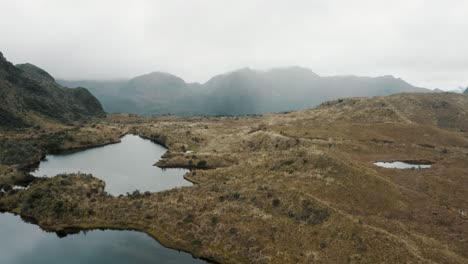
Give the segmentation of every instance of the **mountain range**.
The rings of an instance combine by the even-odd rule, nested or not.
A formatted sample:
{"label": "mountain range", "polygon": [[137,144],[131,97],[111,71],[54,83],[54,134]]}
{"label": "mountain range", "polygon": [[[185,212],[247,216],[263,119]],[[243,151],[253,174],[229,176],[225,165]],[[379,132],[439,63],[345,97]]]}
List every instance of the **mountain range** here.
{"label": "mountain range", "polygon": [[408,92],[430,92],[430,90],[413,86],[401,79],[390,76],[375,77],[341,76],[321,77],[307,68],[297,67],[277,68],[266,71],[261,71],[245,68],[218,75],[212,78],[205,83],[187,83],[181,78],[164,72],[155,72],[139,76],[129,80],[99,81],[75,81],[57,80],[61,84],[68,87],[85,87],[101,101],[105,110],[110,113],[128,113],[145,115],[162,114],[197,115],[247,115],[298,110],[316,106],[325,101],[346,97],[362,97],[377,96]]}
{"label": "mountain range", "polygon": [[17,128],[55,122],[67,123],[97,116],[103,116],[105,113],[99,101],[85,88],[66,88],[56,83],[53,77],[43,70],[31,64],[24,64],[14,65],[6,60],[2,53],[0,53],[0,127],[13,127]]}

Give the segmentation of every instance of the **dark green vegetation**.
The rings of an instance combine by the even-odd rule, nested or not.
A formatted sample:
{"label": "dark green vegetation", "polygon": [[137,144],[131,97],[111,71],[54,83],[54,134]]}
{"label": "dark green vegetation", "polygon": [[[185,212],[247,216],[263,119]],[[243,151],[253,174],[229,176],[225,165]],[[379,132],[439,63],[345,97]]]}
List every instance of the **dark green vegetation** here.
{"label": "dark green vegetation", "polygon": [[82,86],[88,88],[103,104],[105,110],[111,113],[129,113],[146,115],[157,114],[210,115],[238,115],[261,114],[271,112],[279,112],[303,109],[315,106],[325,101],[345,97],[386,95],[404,92],[429,92],[429,90],[415,87],[400,79],[388,76],[374,78],[350,76],[321,77],[307,69],[298,67],[272,69],[268,71],[257,71],[249,69],[242,69],[214,77],[204,84],[192,83],[187,83],[179,77],[165,73],[156,72],[140,76],[127,81],[59,81],[62,85],[70,87]]}
{"label": "dark green vegetation", "polygon": [[93,117],[102,117],[104,112],[98,100],[84,88],[71,89],[62,87],[56,83],[54,79],[46,72],[31,64],[24,64],[15,66],[6,60],[0,52],[0,127],[20,128],[34,126],[40,124],[45,125],[56,122],[68,123]]}

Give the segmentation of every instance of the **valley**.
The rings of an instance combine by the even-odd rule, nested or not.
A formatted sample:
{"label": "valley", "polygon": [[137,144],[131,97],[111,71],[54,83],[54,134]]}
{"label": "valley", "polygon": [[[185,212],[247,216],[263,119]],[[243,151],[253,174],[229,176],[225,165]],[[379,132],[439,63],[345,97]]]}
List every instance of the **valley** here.
{"label": "valley", "polygon": [[[0,194],[0,210],[34,218],[43,229],[56,232],[102,228],[135,230],[147,233],[165,246],[189,252],[196,257],[222,263],[391,263],[402,262],[425,263],[465,263],[468,258],[467,251],[468,219],[466,215],[468,191],[468,96],[448,94],[400,94],[382,97],[341,99],[324,103],[315,108],[297,112],[245,117],[185,117],[169,116],[141,117],[125,114],[117,114],[88,121],[80,125],[59,125],[43,130],[32,127],[1,132],[2,168],[1,185],[6,192]],[[28,172],[48,153],[73,150],[118,142],[123,135],[131,133],[164,145],[168,150],[156,164],[163,168],[187,168],[191,170],[183,176],[195,185],[152,193],[114,196],[105,192],[104,183],[97,175],[71,174],[48,178],[33,178]],[[431,161],[431,169],[403,170],[376,167],[373,163],[381,161]],[[28,189],[11,189],[16,184],[30,184]]]}
{"label": "valley", "polygon": [[324,1],[146,1],[89,1],[3,1],[0,8],[0,264],[201,264],[468,264],[468,34],[468,1]]}

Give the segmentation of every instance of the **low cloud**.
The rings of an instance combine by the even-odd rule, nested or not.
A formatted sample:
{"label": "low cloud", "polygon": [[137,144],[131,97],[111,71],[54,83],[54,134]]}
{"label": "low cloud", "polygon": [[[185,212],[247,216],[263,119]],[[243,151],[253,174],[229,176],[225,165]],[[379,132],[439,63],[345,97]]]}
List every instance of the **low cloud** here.
{"label": "low cloud", "polygon": [[174,0],[170,1],[110,1],[19,0],[15,1],[2,1],[0,21],[0,49],[9,60],[17,63],[30,62],[45,69],[58,78],[75,79],[105,79],[126,78],[157,70],[171,72],[189,81],[203,82],[215,74],[243,67],[264,69],[279,66],[299,65],[307,67],[321,75],[352,74],[374,76],[392,74],[416,85],[434,88],[452,89],[468,85],[468,35],[467,1],[459,0],[438,1],[432,0],[398,0],[390,2],[381,0],[341,1],[337,0],[295,1],[254,0],[224,1],[205,0],[193,1]]}

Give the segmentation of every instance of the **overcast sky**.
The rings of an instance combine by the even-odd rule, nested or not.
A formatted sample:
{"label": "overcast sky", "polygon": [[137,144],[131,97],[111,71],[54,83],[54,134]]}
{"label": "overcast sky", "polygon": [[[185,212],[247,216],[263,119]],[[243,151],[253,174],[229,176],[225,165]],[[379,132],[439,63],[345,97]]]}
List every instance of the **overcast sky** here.
{"label": "overcast sky", "polygon": [[307,67],[320,75],[339,75],[348,74],[374,76],[391,74],[404,79],[415,85],[431,88],[455,89],[460,86],[468,86],[468,0],[300,0],[224,0],[135,0],[129,1],[107,0],[0,0],[0,49],[8,59],[14,63],[30,62],[43,68],[57,78],[74,79],[104,79],[127,78],[153,71],[166,71],[179,76],[190,82],[203,82],[216,74],[244,67],[259,69],[296,65]]}

